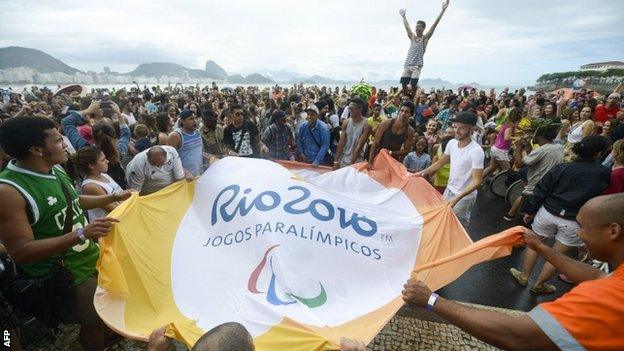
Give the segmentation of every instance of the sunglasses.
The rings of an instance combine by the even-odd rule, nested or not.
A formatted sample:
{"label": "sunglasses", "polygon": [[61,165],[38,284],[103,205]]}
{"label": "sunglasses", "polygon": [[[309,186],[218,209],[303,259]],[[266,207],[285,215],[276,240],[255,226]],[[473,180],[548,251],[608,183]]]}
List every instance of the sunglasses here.
{"label": "sunglasses", "polygon": [[238,116],[244,116],[244,113],[242,112],[235,112],[235,115]]}

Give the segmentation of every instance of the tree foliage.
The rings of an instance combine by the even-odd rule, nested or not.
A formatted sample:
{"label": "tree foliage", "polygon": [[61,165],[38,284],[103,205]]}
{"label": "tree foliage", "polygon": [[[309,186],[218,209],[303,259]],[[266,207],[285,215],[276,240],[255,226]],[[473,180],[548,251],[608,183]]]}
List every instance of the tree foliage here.
{"label": "tree foliage", "polygon": [[619,77],[624,77],[624,69],[609,69],[605,71],[588,70],[590,71],[578,71],[562,72],[545,74],[538,78],[537,82],[544,82],[562,80],[568,78],[596,78]]}

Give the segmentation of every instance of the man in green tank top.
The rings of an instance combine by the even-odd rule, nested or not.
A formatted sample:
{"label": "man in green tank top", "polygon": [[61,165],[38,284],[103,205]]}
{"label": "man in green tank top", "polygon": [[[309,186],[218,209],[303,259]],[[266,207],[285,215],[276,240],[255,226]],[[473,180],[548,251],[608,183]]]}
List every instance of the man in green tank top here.
{"label": "man in green tank top", "polygon": [[[95,264],[99,256],[97,239],[107,235],[111,227],[117,220],[110,218],[97,219],[88,225],[83,210],[96,208],[110,203],[127,199],[131,193],[127,191],[118,194],[98,196],[78,196],[70,179],[59,165],[67,162],[66,145],[52,121],[46,117],[15,117],[0,125],[0,144],[3,150],[14,158],[0,174],[0,239],[24,275],[35,278],[50,275],[52,267],[61,262],[74,276],[74,294],[69,304],[70,310],[60,322],[81,324],[80,342],[87,350],[104,350],[104,327],[93,306],[93,296],[97,285]],[[70,230],[65,231],[65,218],[68,211],[68,205],[72,206],[73,217]]]}

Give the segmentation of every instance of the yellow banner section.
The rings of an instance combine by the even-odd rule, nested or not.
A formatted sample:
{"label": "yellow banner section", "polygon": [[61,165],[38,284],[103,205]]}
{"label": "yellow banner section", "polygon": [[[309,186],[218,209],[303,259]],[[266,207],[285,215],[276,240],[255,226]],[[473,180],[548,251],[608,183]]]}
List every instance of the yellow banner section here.
{"label": "yellow banner section", "polygon": [[[100,241],[101,255],[97,265],[99,271],[98,286],[106,292],[96,294],[95,302],[97,311],[108,325],[121,334],[132,338],[146,340],[151,331],[169,323],[168,335],[185,342],[190,347],[205,332],[195,326],[195,322],[182,315],[175,304],[171,287],[171,252],[178,227],[193,199],[195,182],[181,181],[157,193],[139,198],[138,193],[113,211],[110,216],[120,219],[110,234]],[[121,307],[124,317],[120,319],[117,313]]]}

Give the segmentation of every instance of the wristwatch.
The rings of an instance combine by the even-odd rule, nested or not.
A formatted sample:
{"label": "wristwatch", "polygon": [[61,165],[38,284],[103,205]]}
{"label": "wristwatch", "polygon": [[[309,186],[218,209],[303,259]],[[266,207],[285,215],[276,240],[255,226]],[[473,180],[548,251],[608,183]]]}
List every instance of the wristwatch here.
{"label": "wristwatch", "polygon": [[76,230],[77,235],[79,239],[82,243],[86,242],[87,239],[85,235],[84,234],[84,229],[82,228],[80,228]]}
{"label": "wristwatch", "polygon": [[434,293],[432,293],[429,298],[427,304],[427,310],[431,312],[433,312],[433,310],[435,303],[436,303],[439,296],[438,294]]}

